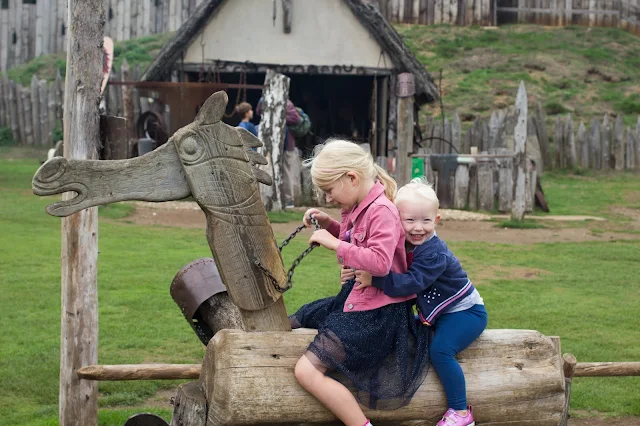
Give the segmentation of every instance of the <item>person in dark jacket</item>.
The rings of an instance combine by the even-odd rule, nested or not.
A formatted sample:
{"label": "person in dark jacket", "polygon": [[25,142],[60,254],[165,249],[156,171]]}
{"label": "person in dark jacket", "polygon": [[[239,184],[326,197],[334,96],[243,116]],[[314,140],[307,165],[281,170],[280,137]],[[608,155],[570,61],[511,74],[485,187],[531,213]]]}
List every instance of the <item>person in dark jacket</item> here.
{"label": "person in dark jacket", "polygon": [[422,178],[413,180],[398,191],[395,201],[399,211],[405,235],[408,269],[407,273],[391,273],[383,277],[373,277],[365,271],[343,270],[341,277],[343,281],[355,277],[358,289],[373,285],[389,296],[396,297],[417,293],[418,316],[423,325],[435,328],[429,351],[431,362],[443,385],[449,408],[437,426],[475,426],[471,407],[467,405],[464,373],[454,357],[467,347],[480,335],[487,325],[487,315],[483,300],[456,258],[444,242],[438,238],[435,228],[440,219],[438,198],[432,187]]}

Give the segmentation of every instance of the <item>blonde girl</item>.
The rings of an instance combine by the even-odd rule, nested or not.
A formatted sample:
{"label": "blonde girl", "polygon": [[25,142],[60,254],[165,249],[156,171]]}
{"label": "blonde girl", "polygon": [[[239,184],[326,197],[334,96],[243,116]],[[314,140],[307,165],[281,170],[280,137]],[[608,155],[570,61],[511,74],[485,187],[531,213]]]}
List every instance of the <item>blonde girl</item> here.
{"label": "blonde girl", "polygon": [[[293,328],[304,327],[318,329],[318,334],[305,353],[296,363],[295,374],[300,384],[348,426],[367,426],[371,425],[357,402],[376,409],[393,409],[408,403],[426,375],[428,362],[427,331],[414,320],[411,300],[416,296],[391,297],[375,287],[354,290],[354,280],[342,284],[339,294],[304,305],[290,319]],[[309,241],[336,252],[337,261],[344,268],[365,270],[374,276],[384,276],[391,272],[404,273],[407,269],[404,234],[397,209],[393,203],[397,187],[395,182],[382,168],[375,164],[370,154],[358,145],[345,140],[333,140],[325,144],[313,159],[307,161],[315,187],[325,196],[326,201],[341,208],[341,222],[334,220],[318,209],[308,209],[302,221],[309,227],[311,214],[323,229],[314,232]],[[356,390],[356,398],[344,385],[345,379],[335,380],[325,374],[340,373]]]}

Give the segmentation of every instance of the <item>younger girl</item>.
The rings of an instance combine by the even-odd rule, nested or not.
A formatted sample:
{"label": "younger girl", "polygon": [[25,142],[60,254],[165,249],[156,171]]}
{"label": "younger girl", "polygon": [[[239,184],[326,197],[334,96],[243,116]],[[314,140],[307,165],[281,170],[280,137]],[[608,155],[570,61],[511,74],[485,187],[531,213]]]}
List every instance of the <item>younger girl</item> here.
{"label": "younger girl", "polygon": [[[395,297],[417,292],[417,305],[420,322],[436,330],[429,347],[431,362],[443,385],[449,408],[437,426],[471,426],[475,424],[471,408],[467,405],[464,373],[454,357],[467,347],[480,335],[487,325],[487,313],[482,299],[457,259],[435,232],[435,227],[440,220],[438,198],[433,188],[421,179],[414,179],[398,191],[396,201],[406,238],[407,250],[411,261],[407,273],[391,273],[386,277],[373,277],[366,271],[355,271],[356,288],[367,289],[371,285],[384,290],[385,294]],[[352,279],[353,271],[343,271],[341,275],[343,280]]]}
{"label": "younger girl", "polygon": [[[383,291],[373,287],[357,291],[352,280],[343,285],[338,295],[316,301],[304,306],[290,318],[293,328],[304,327],[318,329],[318,334],[305,353],[296,364],[295,375],[300,384],[338,417],[347,426],[371,426],[355,398],[343,384],[325,375],[329,371],[339,372],[355,386],[358,399],[371,408],[390,409],[406,404],[423,381],[428,364],[427,331],[415,323],[411,301],[416,295],[407,295],[397,298],[386,296]],[[309,227],[311,214],[323,229],[314,232],[310,240],[336,252],[338,262],[344,267],[365,270],[375,276],[383,276],[391,272],[402,273],[406,271],[404,236],[396,207],[391,200],[395,197],[396,184],[385,171],[374,163],[372,157],[357,144],[336,139],[327,143],[310,162],[313,184],[325,194],[327,202],[340,206],[342,210],[342,223],[338,222],[316,209],[308,209],[303,220]]]}

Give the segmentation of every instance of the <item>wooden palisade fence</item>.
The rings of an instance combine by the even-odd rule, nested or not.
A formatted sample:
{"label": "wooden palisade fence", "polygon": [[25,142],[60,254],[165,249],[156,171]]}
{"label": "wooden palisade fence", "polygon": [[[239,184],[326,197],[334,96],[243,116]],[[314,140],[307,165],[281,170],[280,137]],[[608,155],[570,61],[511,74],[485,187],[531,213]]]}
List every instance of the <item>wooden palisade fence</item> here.
{"label": "wooden palisade fence", "polygon": [[[414,158],[424,158],[423,171],[428,180],[436,185],[443,207],[452,207],[458,209],[511,211],[515,195],[515,182],[517,174],[514,162],[517,118],[514,108],[492,112],[490,120],[478,119],[464,133],[457,111],[452,119],[430,118],[421,128],[423,141],[420,148],[413,153]],[[588,129],[583,122],[576,126],[569,114],[566,118],[556,116],[553,136],[547,129],[547,119],[539,104],[536,109],[531,109],[526,120],[526,154],[529,159],[526,168],[526,182],[525,211],[530,212],[534,207],[537,178],[546,170],[555,168],[562,169],[625,170],[640,169],[640,115],[635,126],[624,126],[622,114],[614,118],[606,114],[602,121],[594,120]],[[445,161],[457,161],[457,165],[447,165]],[[457,158],[448,158],[446,154],[458,154]]]}
{"label": "wooden palisade fence", "polygon": [[[470,25],[493,26],[508,23],[532,23],[557,26],[572,25],[618,27],[640,36],[640,0],[609,0],[605,1],[587,0],[362,0],[375,4],[386,19],[393,23]],[[0,4],[0,73],[41,55],[66,51],[67,15],[67,0],[36,0],[32,4],[20,0],[3,0]],[[105,34],[115,40],[121,41],[152,34],[176,31],[204,0],[104,0],[107,13]]]}

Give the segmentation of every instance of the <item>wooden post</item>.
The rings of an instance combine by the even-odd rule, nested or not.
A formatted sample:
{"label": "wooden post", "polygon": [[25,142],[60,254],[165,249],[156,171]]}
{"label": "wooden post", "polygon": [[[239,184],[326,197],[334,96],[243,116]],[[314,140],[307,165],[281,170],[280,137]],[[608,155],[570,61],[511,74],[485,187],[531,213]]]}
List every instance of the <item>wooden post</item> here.
{"label": "wooden post", "polygon": [[[123,85],[122,90],[123,118],[125,118],[127,131],[126,136],[127,142],[134,134],[135,127],[134,116],[133,89],[133,86]],[[122,81],[130,81],[130,71],[128,62],[127,62],[126,57],[123,61],[121,68]]]}
{"label": "wooden post", "polygon": [[47,146],[51,145],[50,136],[49,122],[48,117],[48,111],[47,107],[48,99],[47,85],[46,80],[40,80],[39,83],[38,93],[39,99],[39,128],[40,136],[39,145]]}
{"label": "wooden post", "polygon": [[624,147],[624,127],[623,118],[621,114],[619,114],[616,119],[613,135],[612,142],[612,153],[613,157],[611,162],[616,170],[620,170],[624,169],[624,158],[625,154]]}
{"label": "wooden post", "polygon": [[528,110],[526,89],[523,81],[521,81],[516,97],[515,112],[517,116],[517,122],[514,135],[515,143],[515,150],[514,165],[516,169],[516,179],[515,194],[511,214],[512,220],[522,221],[524,219],[525,207],[526,175],[526,164],[527,110]]}
{"label": "wooden post", "polygon": [[564,134],[563,138],[564,142],[564,150],[565,148],[564,156],[566,161],[565,166],[570,169],[574,169],[577,163],[576,160],[576,152],[574,130],[574,126],[571,114],[568,114],[567,121],[564,128]]}
{"label": "wooden post", "polygon": [[460,119],[457,111],[455,111],[451,124],[451,141],[452,145],[451,150],[452,153],[461,153],[462,145],[462,130]]}
{"label": "wooden post", "polygon": [[205,426],[207,414],[207,402],[202,388],[200,382],[193,382],[181,385],[179,385],[174,404],[174,408],[171,422],[171,426]]}
{"label": "wooden post", "polygon": [[17,89],[16,84],[12,81],[8,81],[9,95],[9,105],[8,103],[10,113],[11,127],[13,138],[16,142],[20,142],[20,131],[18,109],[18,100]]}
{"label": "wooden post", "polygon": [[601,166],[601,169],[606,170],[611,167],[610,163],[611,155],[610,157],[611,131],[611,127],[609,118],[609,114],[605,114],[603,120],[601,128],[601,151],[602,157],[600,162]]}
{"label": "wooden post", "polygon": [[498,160],[499,164],[498,174],[499,178],[498,209],[501,212],[509,212],[511,208],[513,200],[513,158],[503,158]]}
{"label": "wooden post", "polygon": [[549,137],[546,124],[546,117],[542,106],[539,102],[536,109],[535,118],[536,130],[539,143],[542,158],[543,166],[542,170],[549,169],[553,169],[553,164],[549,144]]}
{"label": "wooden post", "polygon": [[565,401],[559,426],[567,426],[569,418],[569,412],[571,392],[572,379],[576,368],[576,358],[571,354],[563,354],[563,372],[565,380]]}
{"label": "wooden post", "polygon": [[273,186],[262,185],[260,189],[262,198],[268,212],[282,210],[284,206],[283,192],[284,184],[282,177],[282,160],[283,146],[285,142],[286,106],[288,101],[290,78],[282,74],[279,74],[272,70],[267,70],[265,78],[261,119],[261,124],[259,128],[259,139],[264,142],[263,153],[268,162],[265,167],[268,174],[273,176]]}
{"label": "wooden post", "polygon": [[397,108],[398,119],[397,124],[398,128],[397,147],[396,180],[399,187],[409,182],[411,178],[411,160],[410,156],[413,151],[414,110],[414,103],[415,85],[413,73],[403,73],[398,75],[398,85],[396,91],[398,99]]}
{"label": "wooden post", "polygon": [[578,157],[578,165],[582,168],[589,168],[589,156],[587,139],[586,134],[586,127],[583,122],[580,122],[576,138],[576,142]]}
{"label": "wooden post", "polygon": [[634,154],[634,148],[635,146],[633,133],[631,127],[628,126],[626,130],[625,149],[625,169],[633,169],[635,165]]}
{"label": "wooden post", "polygon": [[555,168],[559,169],[564,168],[565,164],[564,147],[564,130],[560,115],[559,114],[556,118],[554,133],[554,140],[555,162]]}
{"label": "wooden post", "polygon": [[453,203],[454,208],[462,210],[466,208],[469,189],[469,169],[468,165],[464,164],[459,164],[456,170],[455,175],[455,181]]}
{"label": "wooden post", "polygon": [[602,154],[601,153],[601,133],[599,121],[595,118],[592,123],[588,137],[589,163],[589,167],[595,169],[600,169],[601,167]]}
{"label": "wooden post", "polygon": [[635,135],[635,146],[634,150],[635,154],[635,168],[640,168],[640,116],[639,114],[638,119],[636,126]]}
{"label": "wooden post", "polygon": [[493,161],[490,157],[489,159],[479,159],[477,163],[477,174],[478,196],[478,205],[479,209],[487,211],[492,211],[494,207],[494,199],[493,188],[494,178]]}
{"label": "wooden post", "polygon": [[[62,219],[62,251],[61,256],[62,276],[62,309],[59,418],[61,426],[97,426],[97,386],[95,382],[82,380],[75,373],[80,367],[97,363],[98,323],[97,294],[98,219],[97,208],[93,207],[71,215]],[[103,51],[102,47],[105,17],[105,0],[68,0],[68,45],[64,103],[64,156],[69,159],[98,159],[99,135],[99,119],[98,110],[102,73]],[[72,199],[72,194],[66,193],[62,199]]]}
{"label": "wooden post", "polygon": [[32,131],[34,142],[34,144],[39,146],[42,145],[41,135],[40,128],[40,112],[39,83],[38,79],[35,74],[32,76],[30,88],[31,94],[31,117],[26,118],[31,121],[32,125]]}

